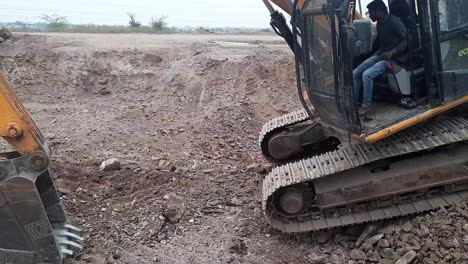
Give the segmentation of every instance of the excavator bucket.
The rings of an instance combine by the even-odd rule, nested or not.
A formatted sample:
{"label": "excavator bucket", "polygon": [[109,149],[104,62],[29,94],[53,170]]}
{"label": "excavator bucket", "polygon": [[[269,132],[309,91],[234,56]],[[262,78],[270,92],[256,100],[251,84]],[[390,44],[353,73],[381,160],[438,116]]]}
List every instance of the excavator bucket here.
{"label": "excavator bucket", "polygon": [[2,74],[0,74],[0,135],[10,146],[15,151],[0,153],[0,263],[24,264],[47,263],[61,263],[65,256],[70,255],[81,248],[80,242],[82,238],[78,236],[79,230],[66,223],[66,215],[48,169],[51,151],[46,142],[44,137],[30,117]]}

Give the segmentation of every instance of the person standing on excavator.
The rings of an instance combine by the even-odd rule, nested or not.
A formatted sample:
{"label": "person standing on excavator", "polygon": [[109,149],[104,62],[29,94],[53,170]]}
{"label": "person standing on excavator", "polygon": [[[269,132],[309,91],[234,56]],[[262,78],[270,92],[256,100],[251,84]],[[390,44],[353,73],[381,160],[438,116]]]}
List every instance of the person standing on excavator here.
{"label": "person standing on excavator", "polygon": [[358,102],[362,91],[362,102],[357,112],[362,115],[369,111],[372,103],[373,87],[373,80],[383,74],[389,67],[389,62],[394,61],[398,63],[404,63],[407,59],[408,55],[406,51],[408,47],[407,34],[407,30],[401,19],[388,13],[385,3],[381,0],[375,0],[367,5],[369,16],[373,22],[377,22],[377,33],[376,40],[373,47],[374,54],[358,66],[353,72],[353,88],[355,101]]}

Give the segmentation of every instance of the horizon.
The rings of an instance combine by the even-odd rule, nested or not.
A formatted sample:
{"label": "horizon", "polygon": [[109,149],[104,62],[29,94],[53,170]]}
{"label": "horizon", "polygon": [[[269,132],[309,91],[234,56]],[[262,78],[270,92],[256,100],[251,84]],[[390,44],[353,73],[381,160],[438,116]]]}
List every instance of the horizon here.
{"label": "horizon", "polygon": [[229,0],[221,6],[217,0],[186,0],[182,3],[160,0],[141,0],[134,4],[127,0],[101,0],[97,1],[83,0],[79,3],[71,2],[67,3],[57,0],[43,0],[40,5],[31,5],[30,1],[24,0],[19,0],[4,4],[0,10],[0,15],[2,22],[17,22],[32,23],[41,22],[40,17],[44,14],[51,15],[55,13],[67,17],[68,22],[72,24],[117,25],[128,25],[128,13],[135,13],[137,20],[147,26],[151,17],[167,16],[168,26],[183,27],[187,26],[194,27],[231,27],[264,28],[269,27],[270,16],[262,1],[242,0]]}
{"label": "horizon", "polygon": [[[170,2],[163,0],[141,0],[136,4],[132,4],[127,0],[101,0],[97,1],[83,0],[78,3],[72,2],[68,3],[58,0],[42,0],[40,6],[31,6],[28,0],[19,0],[2,5],[0,11],[1,23],[18,22],[29,24],[43,22],[40,16],[58,14],[66,17],[70,24],[81,25],[102,25],[123,26],[128,25],[128,13],[136,13],[136,19],[143,25],[148,25],[151,17],[159,17],[166,16],[167,27],[189,27],[208,27],[215,28],[219,27],[246,28],[270,28],[269,22],[270,18],[269,13],[261,0],[254,1],[250,0],[224,0],[223,6],[219,4],[219,0],[184,0],[184,3]],[[364,12],[366,6],[371,0],[362,0],[362,8]],[[184,4],[184,8],[179,7]]]}

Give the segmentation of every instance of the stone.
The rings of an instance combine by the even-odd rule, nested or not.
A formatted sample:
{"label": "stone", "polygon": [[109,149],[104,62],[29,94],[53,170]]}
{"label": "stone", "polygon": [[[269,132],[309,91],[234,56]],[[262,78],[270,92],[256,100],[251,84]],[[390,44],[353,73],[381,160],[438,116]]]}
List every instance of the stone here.
{"label": "stone", "polygon": [[12,35],[12,33],[6,28],[2,27],[1,29],[0,27],[0,37],[4,39],[4,40],[9,39]]}
{"label": "stone", "polygon": [[107,90],[109,89],[103,88],[101,89],[99,89],[98,93],[101,95],[107,95],[111,94],[111,91]]}
{"label": "stone", "polygon": [[118,252],[114,252],[112,255],[115,260],[117,260],[121,258],[121,254]]}
{"label": "stone", "polygon": [[421,234],[422,236],[426,236],[430,234],[430,230],[429,229],[426,225],[422,224],[420,224],[420,228]]}
{"label": "stone", "polygon": [[412,262],[417,256],[417,253],[415,251],[411,250],[410,250],[402,257],[395,262],[395,264],[408,264]]}
{"label": "stone", "polygon": [[255,170],[259,168],[260,168],[261,165],[255,162],[251,164],[246,167],[246,169],[250,171]]}
{"label": "stone", "polygon": [[108,80],[106,79],[100,79],[98,82],[99,84],[104,85],[108,84]]}
{"label": "stone", "polygon": [[384,234],[389,236],[393,234],[395,229],[394,228],[394,227],[390,225],[391,226],[387,226],[381,229],[380,232],[384,233]]}
{"label": "stone", "polygon": [[405,222],[401,227],[402,230],[406,232],[411,232],[412,228],[413,230],[413,225],[411,221],[409,221],[409,220]]}
{"label": "stone", "polygon": [[119,160],[115,158],[112,158],[105,161],[101,164],[99,169],[102,171],[106,171],[119,170],[121,169],[121,164]]}
{"label": "stone", "polygon": [[467,232],[468,232],[468,223],[463,225],[463,229]]}
{"label": "stone", "polygon": [[388,248],[390,245],[388,240],[386,239],[382,239],[380,240],[379,240],[377,245],[379,246],[377,247],[384,248]]}
{"label": "stone", "polygon": [[238,197],[234,196],[228,203],[229,206],[241,206],[242,204],[242,202]]}
{"label": "stone", "polygon": [[460,247],[460,244],[458,240],[456,239],[458,238],[454,238],[453,241],[454,247],[456,248]]}
{"label": "stone", "polygon": [[356,242],[356,247],[360,247],[367,239],[375,234],[380,227],[381,227],[382,223],[381,221],[376,221],[378,222],[372,222],[368,223],[361,234]]}
{"label": "stone", "polygon": [[368,259],[368,260],[375,263],[375,262],[379,262],[381,259],[380,255],[379,255],[378,251],[370,251],[367,253]]}
{"label": "stone", "polygon": [[379,253],[382,258],[391,259],[395,259],[399,257],[399,256],[393,249],[389,248],[384,248],[379,250]]}
{"label": "stone", "polygon": [[343,257],[337,254],[331,254],[329,260],[329,262],[334,263],[342,263],[343,261]]}
{"label": "stone", "polygon": [[4,42],[6,40],[4,38],[0,37],[0,43]]}
{"label": "stone", "polygon": [[457,206],[456,209],[456,211],[462,215],[465,219],[468,219],[468,212],[465,210]]}
{"label": "stone", "polygon": [[234,238],[231,242],[228,248],[230,253],[241,255],[246,255],[248,249],[245,243],[242,239],[238,238]]}
{"label": "stone", "polygon": [[350,253],[350,258],[356,260],[367,260],[367,256],[365,252],[363,250],[359,249],[352,249]]}
{"label": "stone", "polygon": [[259,170],[258,170],[260,174],[265,175],[271,171],[273,167],[273,165],[269,163],[265,163],[260,166]]}
{"label": "stone", "polygon": [[315,239],[316,237],[317,242],[322,244],[326,243],[331,240],[331,239],[333,235],[333,231],[329,230],[321,230],[319,231],[314,233]]}
{"label": "stone", "polygon": [[363,245],[362,244],[362,249],[366,251],[373,248],[373,247],[379,240],[383,238],[384,234],[383,233],[379,233],[367,239]]}
{"label": "stone", "polygon": [[307,255],[307,259],[309,263],[325,263],[328,258],[328,255],[321,255],[317,254],[314,252],[311,253]]}
{"label": "stone", "polygon": [[452,240],[453,241],[449,240],[442,240],[441,244],[443,244],[441,245],[448,249],[456,247],[455,246],[454,241]]}
{"label": "stone", "polygon": [[166,196],[165,195],[166,201],[166,202],[164,206],[163,214],[165,218],[166,219],[171,222],[174,223],[178,222],[183,216],[186,210],[186,203],[184,198],[174,193],[172,193]]}

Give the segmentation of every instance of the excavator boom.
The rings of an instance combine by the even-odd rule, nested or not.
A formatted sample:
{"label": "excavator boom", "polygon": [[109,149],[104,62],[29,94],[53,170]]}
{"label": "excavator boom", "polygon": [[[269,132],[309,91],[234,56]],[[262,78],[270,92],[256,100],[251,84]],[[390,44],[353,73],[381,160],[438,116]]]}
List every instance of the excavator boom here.
{"label": "excavator boom", "polygon": [[11,147],[14,151],[0,154],[0,231],[2,235],[0,242],[0,263],[26,264],[45,263],[62,263],[63,258],[81,248],[79,243],[82,239],[77,235],[78,229],[66,223],[66,216],[48,168],[51,151],[46,142],[44,137],[29,115],[3,75],[0,74],[0,135]]}

